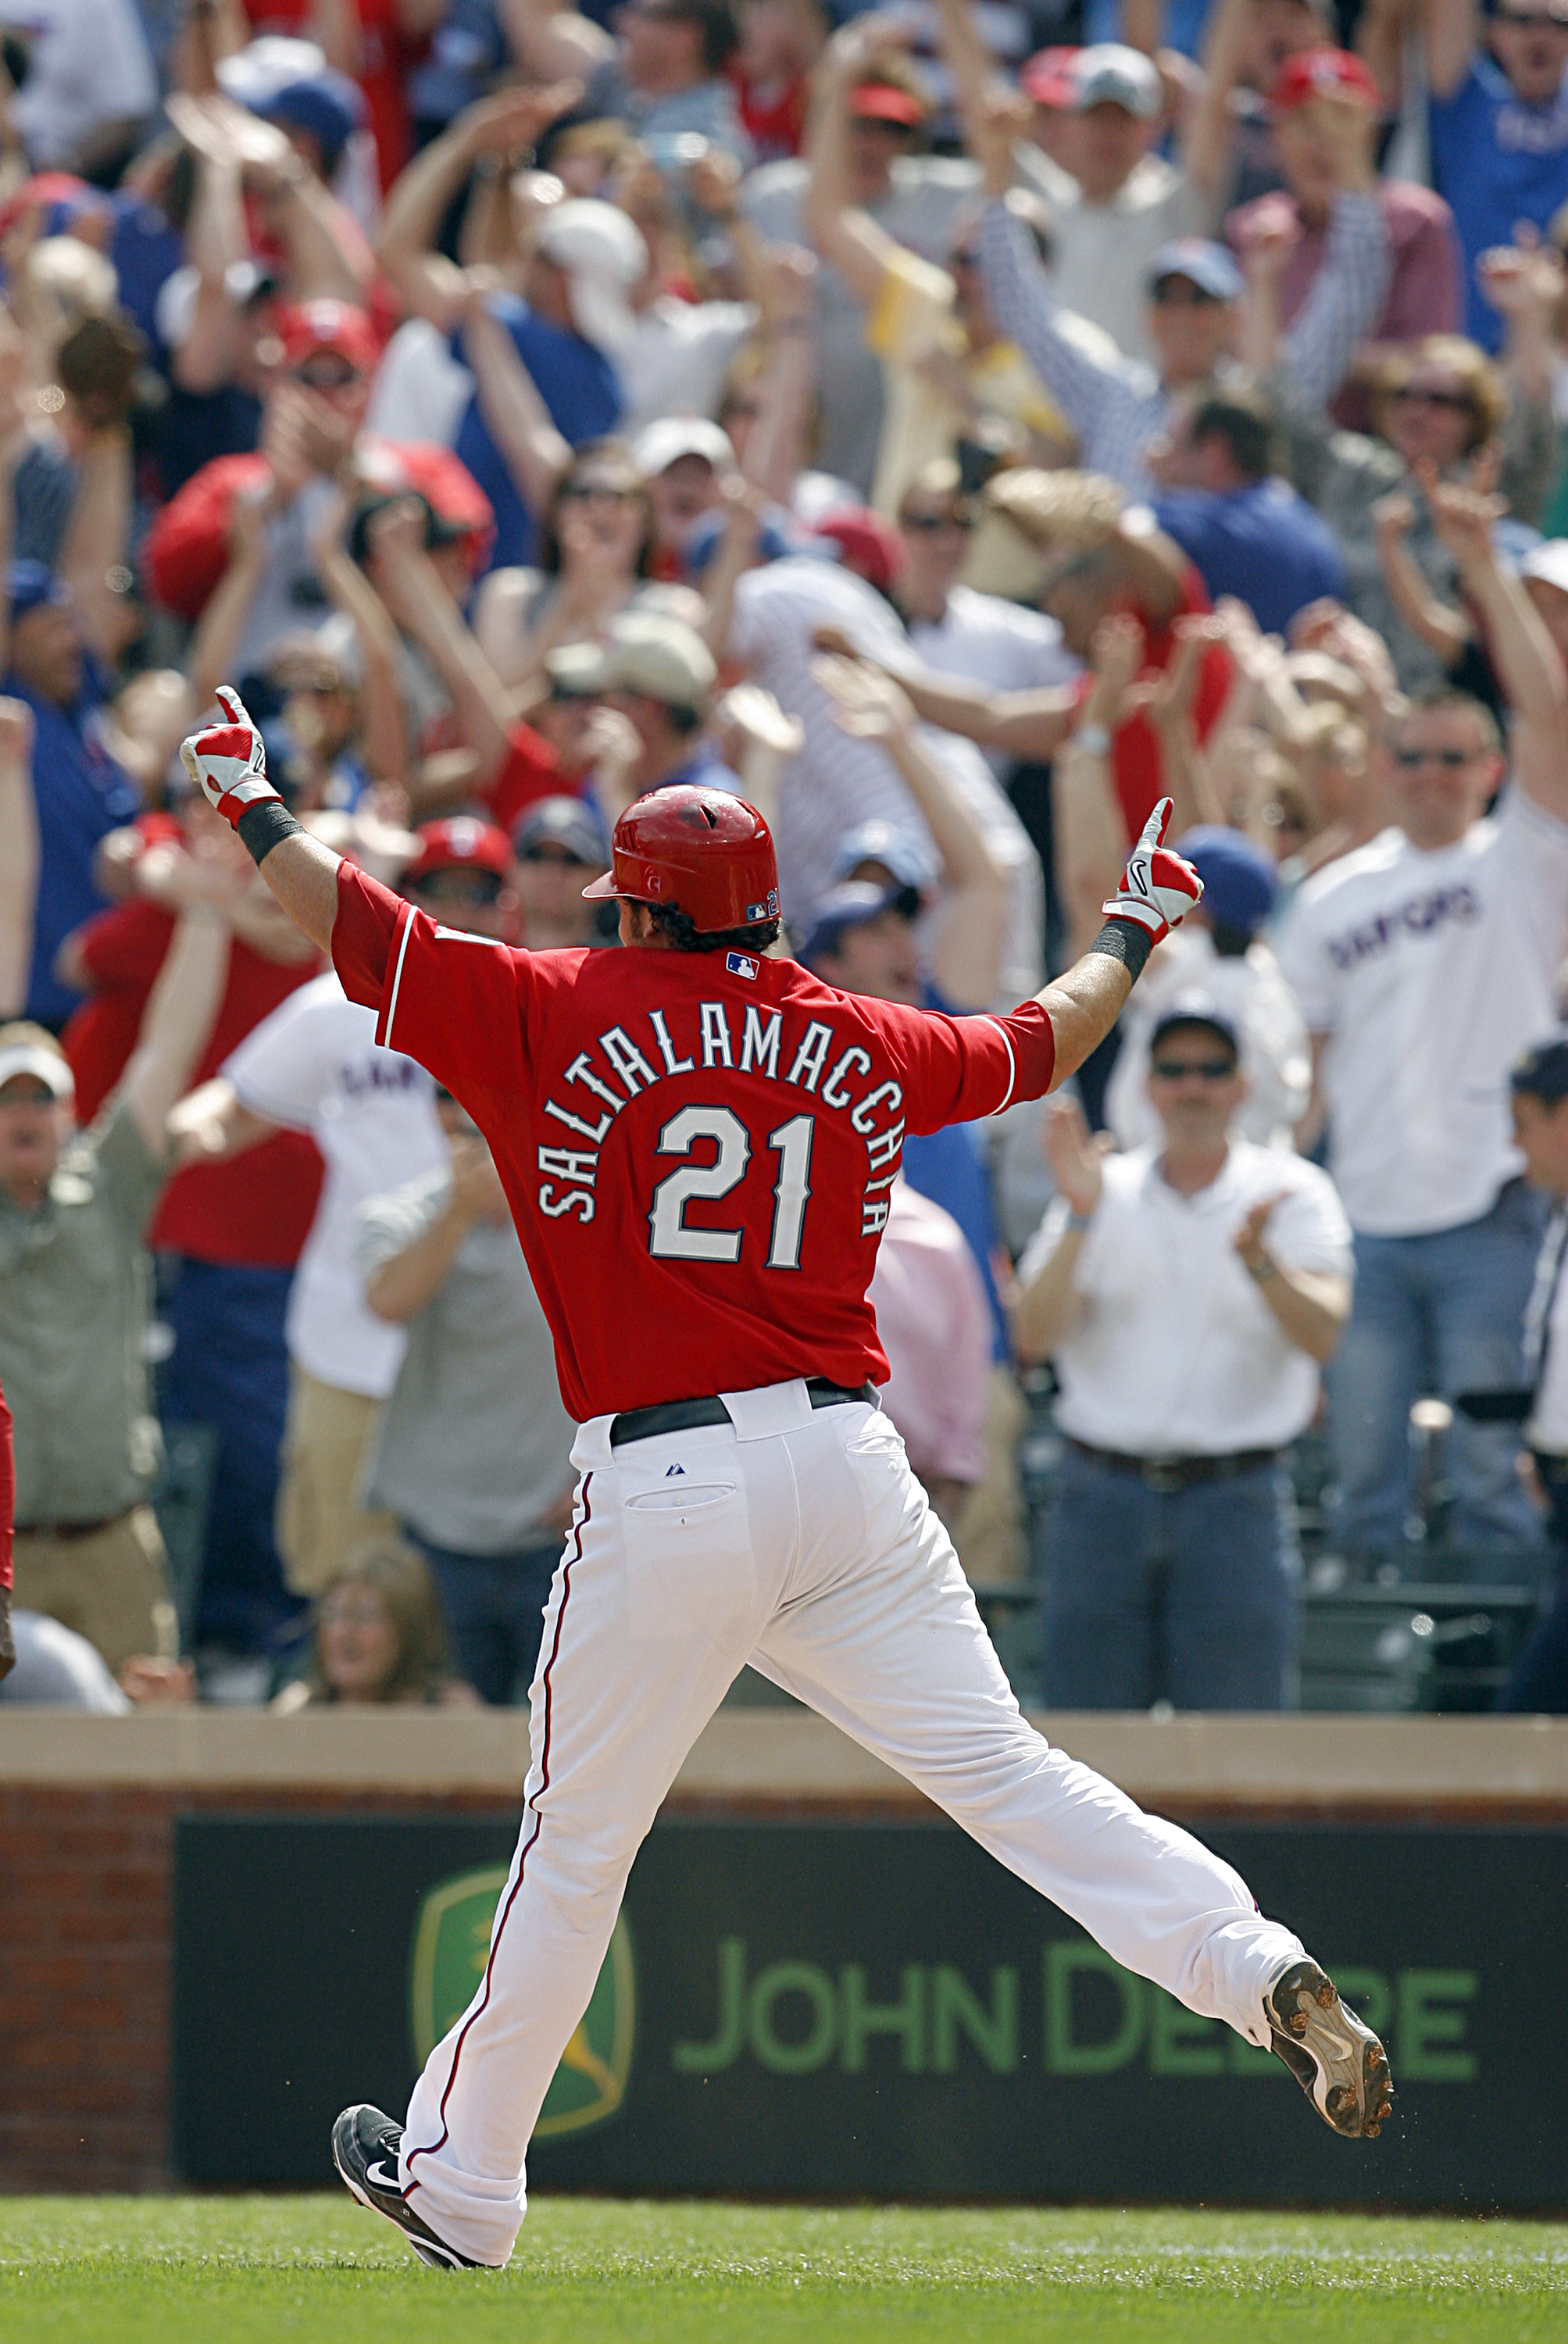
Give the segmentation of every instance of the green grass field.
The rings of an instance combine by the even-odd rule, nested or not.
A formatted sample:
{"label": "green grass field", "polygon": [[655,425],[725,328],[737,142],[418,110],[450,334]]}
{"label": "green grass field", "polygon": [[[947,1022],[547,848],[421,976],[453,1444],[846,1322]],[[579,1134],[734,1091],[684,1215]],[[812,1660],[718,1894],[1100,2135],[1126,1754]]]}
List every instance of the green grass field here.
{"label": "green grass field", "polygon": [[1531,2344],[1568,2338],[1568,2227],[1501,2222],[1209,2213],[787,2208],[547,2199],[535,2206],[507,2274],[434,2275],[418,2266],[388,2228],[340,2198],[235,2198],[0,2200],[0,2338],[43,2344],[607,2344],[720,2339],[731,2344],[817,2344],[817,2339],[914,2339],[917,2344],[1099,2344],[1101,2339],[1151,2339],[1149,2344],[1302,2344],[1376,2338],[1378,2344]]}

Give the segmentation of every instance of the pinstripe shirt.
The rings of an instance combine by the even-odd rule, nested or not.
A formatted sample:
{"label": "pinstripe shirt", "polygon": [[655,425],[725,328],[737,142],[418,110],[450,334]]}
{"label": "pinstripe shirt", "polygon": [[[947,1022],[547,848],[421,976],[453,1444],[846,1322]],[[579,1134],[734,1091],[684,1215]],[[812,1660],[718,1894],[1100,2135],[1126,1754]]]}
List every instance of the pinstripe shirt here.
{"label": "pinstripe shirt", "polygon": [[[1124,357],[1113,364],[1095,355],[1068,331],[1027,227],[999,201],[992,201],[982,217],[980,248],[986,292],[996,328],[1022,349],[1078,436],[1084,467],[1116,481],[1138,498],[1153,494],[1145,450],[1168,426],[1173,397],[1148,367]],[[1280,343],[1296,380],[1320,406],[1331,398],[1384,306],[1391,272],[1386,222],[1376,192],[1341,194],[1335,201],[1324,259],[1307,300]]]}

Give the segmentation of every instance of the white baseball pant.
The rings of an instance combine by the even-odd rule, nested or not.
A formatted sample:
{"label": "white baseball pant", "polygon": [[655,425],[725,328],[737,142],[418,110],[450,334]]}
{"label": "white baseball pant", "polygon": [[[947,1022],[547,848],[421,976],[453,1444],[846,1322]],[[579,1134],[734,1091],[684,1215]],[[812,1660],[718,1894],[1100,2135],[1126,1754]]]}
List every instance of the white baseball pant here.
{"label": "white baseball pant", "polygon": [[812,1410],[803,1381],[723,1396],[733,1421],[611,1448],[609,1416],[582,1426],[572,1453],[581,1476],[573,1527],[552,1585],[531,1698],[531,1756],[518,1847],[498,1906],[485,1975],[466,2013],[431,2053],[409,2107],[400,2173],[421,2218],[460,2254],[498,2267],[507,2261],[526,2208],[525,2149],[563,2047],[586,2008],[615,1923],[631,1864],[686,1753],[747,1661],[907,1777],[1004,1864],[1088,1931],[1116,1960],[1260,2046],[1269,2042],[1261,1998],[1280,1969],[1304,1952],[1294,1935],[1262,1917],[1239,1875],[1184,1831],[1145,1814],[1106,1780],[1055,1750],[1022,1718],[943,1525],[928,1505],[887,1416],[863,1402]]}

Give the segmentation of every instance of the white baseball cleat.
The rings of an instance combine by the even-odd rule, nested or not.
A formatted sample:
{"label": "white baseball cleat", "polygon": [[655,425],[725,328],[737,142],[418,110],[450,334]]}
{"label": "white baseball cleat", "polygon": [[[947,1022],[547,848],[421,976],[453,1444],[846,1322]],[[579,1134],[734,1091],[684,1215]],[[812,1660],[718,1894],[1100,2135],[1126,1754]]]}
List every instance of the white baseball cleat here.
{"label": "white baseball cleat", "polygon": [[1392,2087],[1387,2056],[1380,2040],[1341,2000],[1330,1979],[1309,1958],[1290,1963],[1264,1996],[1264,2013],[1271,2031],[1271,2048],[1288,2066],[1325,2122],[1343,2138],[1375,2138],[1391,2110]]}

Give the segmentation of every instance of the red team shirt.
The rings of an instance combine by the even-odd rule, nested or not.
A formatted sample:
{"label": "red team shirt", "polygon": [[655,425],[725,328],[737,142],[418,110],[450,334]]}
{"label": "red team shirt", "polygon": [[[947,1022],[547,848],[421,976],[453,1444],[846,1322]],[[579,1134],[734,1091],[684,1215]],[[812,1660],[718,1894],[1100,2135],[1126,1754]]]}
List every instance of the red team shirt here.
{"label": "red team shirt", "polygon": [[526,953],[441,928],[359,870],[340,865],[333,957],[349,997],[379,1010],[377,1042],[417,1059],[467,1107],[490,1145],[555,1343],[561,1399],[576,1420],[819,1374],[851,1388],[889,1377],[867,1293],[904,1137],[976,1118],[1048,1088],[1055,1057],[1049,1017],[1032,1001],[1006,1017],[953,1017],[840,993],[789,960],[638,949]]}

